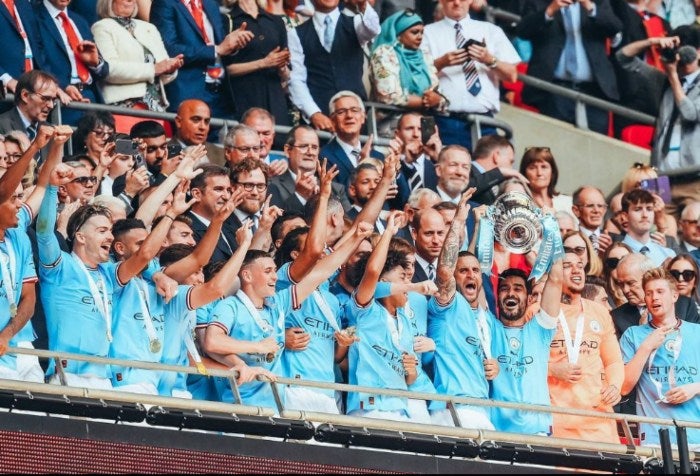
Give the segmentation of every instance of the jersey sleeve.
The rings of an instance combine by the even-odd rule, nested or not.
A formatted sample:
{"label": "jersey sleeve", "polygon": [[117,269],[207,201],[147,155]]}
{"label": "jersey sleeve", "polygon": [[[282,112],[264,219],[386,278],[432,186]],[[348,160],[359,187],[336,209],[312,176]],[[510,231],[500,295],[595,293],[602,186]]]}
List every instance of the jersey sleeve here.
{"label": "jersey sleeve", "polygon": [[230,304],[229,299],[225,299],[218,302],[214,307],[211,313],[209,325],[214,325],[219,327],[225,331],[229,336],[235,322],[234,307]]}
{"label": "jersey sleeve", "polygon": [[194,310],[190,306],[190,295],[194,286],[184,285],[180,285],[177,289],[177,293],[166,305],[166,313],[170,316],[184,316],[188,313],[186,312]]}
{"label": "jersey sleeve", "polygon": [[36,232],[37,245],[40,264],[43,267],[50,269],[58,267],[61,260],[62,254],[59,244],[54,232],[56,222],[57,204],[58,204],[57,187],[50,186],[47,191],[42,202],[37,219]]}
{"label": "jersey sleeve", "polygon": [[620,339],[619,343],[623,361],[626,365],[633,358],[637,350],[634,341],[633,335],[634,331],[633,332],[634,327],[629,327],[624,333]]}

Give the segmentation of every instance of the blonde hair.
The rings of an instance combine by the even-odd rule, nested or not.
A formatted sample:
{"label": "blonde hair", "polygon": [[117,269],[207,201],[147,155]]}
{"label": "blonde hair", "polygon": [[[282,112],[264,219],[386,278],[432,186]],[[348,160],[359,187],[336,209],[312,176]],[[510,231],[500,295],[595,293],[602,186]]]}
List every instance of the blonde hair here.
{"label": "blonde hair", "polygon": [[582,232],[578,230],[566,232],[562,239],[562,243],[572,236],[578,236],[583,240],[585,244],[588,261],[585,271],[587,276],[601,276],[603,272],[603,263],[593,247],[593,246],[589,238]]}
{"label": "blonde hair", "polygon": [[654,268],[645,272],[642,278],[642,287],[645,288],[648,283],[652,281],[659,280],[666,280],[668,283],[670,291],[677,291],[676,281],[670,274],[667,270],[662,267],[657,267],[659,268]]}
{"label": "blonde hair", "polygon": [[648,179],[659,178],[655,168],[647,164],[635,163],[632,167],[625,172],[621,182],[621,190],[623,194],[640,187],[640,181]]}
{"label": "blonde hair", "polygon": [[[98,17],[103,19],[106,18],[116,18],[117,16],[114,12],[112,6],[114,0],[97,0],[96,9]],[[138,13],[138,5],[135,1],[134,8],[130,16],[131,18],[135,18]]]}

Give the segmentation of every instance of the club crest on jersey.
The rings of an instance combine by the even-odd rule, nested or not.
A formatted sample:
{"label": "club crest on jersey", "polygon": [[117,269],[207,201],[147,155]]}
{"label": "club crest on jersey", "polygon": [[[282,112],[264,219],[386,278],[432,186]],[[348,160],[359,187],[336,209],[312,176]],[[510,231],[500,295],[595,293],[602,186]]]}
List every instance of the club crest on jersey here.
{"label": "club crest on jersey", "polygon": [[592,320],[589,325],[591,331],[598,333],[601,331],[601,327],[600,323],[596,320]]}
{"label": "club crest on jersey", "polygon": [[520,340],[515,337],[511,337],[509,340],[510,349],[517,350],[520,348],[521,344]]}

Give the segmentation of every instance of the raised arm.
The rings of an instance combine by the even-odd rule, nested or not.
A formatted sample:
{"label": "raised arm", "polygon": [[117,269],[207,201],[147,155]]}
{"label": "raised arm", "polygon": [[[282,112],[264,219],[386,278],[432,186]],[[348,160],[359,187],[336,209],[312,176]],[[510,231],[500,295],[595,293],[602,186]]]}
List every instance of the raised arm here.
{"label": "raised arm", "polygon": [[276,206],[271,206],[270,201],[273,195],[268,195],[264,204],[261,210],[261,215],[258,228],[254,234],[251,242],[250,249],[261,250],[267,252],[271,249],[272,243],[271,229],[276,219],[284,213],[282,209]]}
{"label": "raised arm", "polygon": [[550,316],[556,319],[560,315],[563,280],[563,269],[562,258],[558,258],[552,265],[548,275],[542,295],[541,302],[541,309]]}
{"label": "raised arm", "polygon": [[365,222],[359,222],[355,228],[352,237],[339,246],[335,251],[319,260],[318,262],[303,280],[296,285],[296,291],[299,302],[303,302],[316,288],[326,280],[344,263],[348,260],[350,256],[364,239],[368,238],[371,234],[374,226]]}
{"label": "raised arm", "polygon": [[54,265],[60,259],[61,251],[59,244],[54,232],[57,216],[58,194],[58,187],[71,181],[74,177],[74,173],[72,168],[64,164],[60,164],[51,172],[50,182],[50,186],[42,201],[37,219],[36,228],[37,245],[40,265],[47,266]]}
{"label": "raised arm", "polygon": [[436,273],[436,283],[438,290],[436,297],[439,303],[445,305],[451,301],[456,291],[456,281],[454,277],[454,273],[459,253],[461,247],[460,238],[461,230],[464,230],[467,217],[469,212],[470,206],[468,202],[470,198],[476,190],[476,187],[471,187],[462,194],[458,208],[446,237],[439,255]]}
{"label": "raised arm", "polygon": [[40,168],[36,184],[30,195],[25,198],[25,204],[31,209],[33,216],[37,214],[39,209],[48,185],[49,185],[51,173],[56,166],[62,162],[63,156],[63,148],[65,144],[71,136],[73,132],[71,126],[56,126],[53,130],[53,139],[49,147],[49,151],[46,159]]}
{"label": "raised arm", "polygon": [[[245,192],[242,188],[233,192],[229,200],[212,218],[210,225],[204,235],[191,254],[168,266],[164,271],[168,276],[178,282],[182,282],[194,272],[206,265],[210,260],[215,249],[222,229],[223,224],[233,211],[241,202]],[[181,199],[176,196],[175,200]]]}
{"label": "raised arm", "polygon": [[54,127],[47,125],[41,125],[34,140],[26,151],[22,155],[18,161],[11,165],[0,179],[0,203],[4,203],[9,200],[15,192],[21,181],[32,159],[49,141],[53,135],[54,131]]}
{"label": "raised arm", "polygon": [[191,308],[197,308],[209,303],[223,296],[229,288],[231,282],[237,278],[239,271],[252,240],[251,226],[251,222],[248,221],[239,228],[236,233],[236,238],[239,246],[223,267],[212,279],[205,283],[194,288],[190,294]]}
{"label": "raised arm", "polygon": [[380,276],[386,260],[390,243],[398,228],[397,222],[400,214],[394,211],[387,222],[387,226],[379,241],[372,252],[370,256],[362,279],[356,290],[354,300],[361,306],[365,306],[370,303],[374,296],[376,286]]}
{"label": "raised arm", "polygon": [[289,274],[292,281],[298,283],[304,278],[323,254],[324,250],[326,235],[328,202],[332,191],[332,182],[338,173],[337,168],[334,164],[328,171],[326,159],[324,159],[323,164],[318,166],[318,171],[320,179],[320,187],[319,198],[317,208],[313,217],[308,235],[304,247],[298,257],[292,263],[289,268]]}

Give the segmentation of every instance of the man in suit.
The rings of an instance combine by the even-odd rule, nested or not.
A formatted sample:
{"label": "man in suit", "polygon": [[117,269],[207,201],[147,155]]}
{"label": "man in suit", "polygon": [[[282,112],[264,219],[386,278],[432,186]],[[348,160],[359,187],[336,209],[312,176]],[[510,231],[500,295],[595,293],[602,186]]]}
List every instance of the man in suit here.
{"label": "man in suit", "polygon": [[[58,79],[59,85],[73,101],[84,102],[103,102],[97,86],[97,82],[107,77],[109,73],[109,66],[100,55],[87,22],[78,14],[68,9],[71,0],[45,0],[41,3],[35,3],[34,8],[45,53],[46,61],[42,68],[51,73]],[[72,109],[67,109],[61,113],[63,122],[70,124],[76,124],[83,112]]]}
{"label": "man in suit", "polygon": [[507,138],[497,135],[488,135],[480,138],[474,147],[472,165],[470,172],[469,186],[477,189],[472,199],[476,203],[487,205],[493,204],[498,195],[498,186],[501,182],[514,177],[527,184],[527,179],[514,168],[514,148]]}
{"label": "man in suit", "polygon": [[700,219],[700,202],[694,201],[685,206],[681,214],[679,222],[680,228],[680,241],[677,252],[681,253],[690,253],[700,248],[700,228],[698,228],[698,219]]}
{"label": "man in suit", "polygon": [[[214,216],[231,197],[231,183],[228,169],[215,165],[205,165],[198,167],[203,171],[192,180],[190,186],[190,194],[197,200],[186,214],[192,221],[192,230],[196,242],[201,241]],[[215,249],[209,262],[225,261],[231,256],[237,247],[236,236],[236,228],[226,220],[224,224]]]}
{"label": "man in suit", "polygon": [[403,114],[399,119],[395,133],[395,139],[402,145],[401,173],[407,182],[411,193],[420,188],[425,187],[435,191],[437,185],[437,177],[434,164],[437,160],[437,156],[442,147],[439,136],[436,132],[427,144],[422,144],[421,127],[421,114],[412,111]]}
{"label": "man in suit", "polygon": [[[601,190],[595,187],[586,185],[580,187],[574,191],[572,198],[573,203],[572,210],[574,214],[579,221],[579,229],[591,242],[598,253],[602,256],[611,244],[615,241],[619,241],[621,237],[612,235],[603,229],[606,211],[608,207],[606,203],[605,198]],[[622,207],[621,200],[620,202],[620,208]]]}
{"label": "man in suit", "polygon": [[364,58],[362,46],[377,36],[380,31],[380,23],[377,14],[366,0],[350,0],[345,2],[345,6],[358,13],[354,16],[342,15],[338,7],[339,0],[312,0],[315,10],[311,20],[304,23],[288,32],[288,42],[292,67],[289,87],[291,100],[301,111],[305,119],[317,129],[329,131],[334,131],[334,124],[329,116],[331,98],[337,91],[348,90],[354,92],[362,101],[367,97],[362,81]]}
{"label": "man in suit", "polygon": [[207,152],[207,157],[210,162],[219,165],[224,165],[226,162],[223,149],[219,145],[206,141],[210,133],[211,110],[206,103],[198,99],[190,99],[182,102],[178,108],[176,118],[175,116],[176,134],[175,139],[183,148],[194,145],[206,144]]}
{"label": "man in suit", "polygon": [[22,74],[36,68],[44,67],[44,52],[34,12],[28,0],[3,0],[0,4],[0,43],[3,51],[0,57],[0,79],[8,92],[15,93],[18,79]]}
{"label": "man in suit", "polygon": [[[318,162],[319,141],[315,130],[311,126],[300,125],[292,128],[287,136],[287,142],[284,146],[284,152],[289,160],[289,168],[284,174],[271,178],[269,192],[272,197],[270,202],[286,211],[304,213],[304,207],[309,200],[318,193],[318,178],[315,173]],[[344,187],[335,181],[331,186],[333,195],[339,200],[345,211],[350,209],[351,205]]]}
{"label": "man in suit", "polygon": [[[269,192],[272,196],[271,203],[289,212],[304,213],[304,208],[309,199],[317,194],[319,185],[316,170],[318,164],[319,150],[319,140],[315,130],[309,126],[300,125],[290,129],[284,149],[289,161],[289,169],[282,174],[274,177],[270,180]],[[344,187],[338,183],[332,183],[332,193],[341,203],[344,210],[347,211],[352,208]]]}
{"label": "man in suit", "polygon": [[[349,180],[348,190],[348,196],[353,204],[346,212],[346,217],[352,221],[356,219],[364,206],[370,199],[380,181],[381,175],[374,165],[367,163],[363,163],[353,170]],[[382,234],[386,228],[386,221],[378,217],[375,221],[374,228],[375,232]]]}
{"label": "man in suit", "polygon": [[257,160],[261,159],[260,154],[262,148],[259,134],[254,129],[242,124],[239,124],[229,129],[224,140],[224,154],[227,166],[230,168],[246,159],[250,159]]}
{"label": "man in suit", "polygon": [[165,87],[171,110],[175,109],[185,100],[191,98],[199,98],[209,105],[215,117],[230,117],[232,109],[222,86],[224,71],[220,58],[232,54],[242,48],[253,39],[253,33],[245,30],[245,23],[238,29],[226,35],[218,3],[214,0],[154,0],[151,6],[150,18],[161,34],[163,41],[170,56],[184,55],[184,66],[179,69],[177,78]]}
{"label": "man in suit", "polygon": [[242,116],[240,122],[256,130],[260,136],[261,146],[260,158],[268,165],[270,176],[274,177],[283,173],[288,169],[287,157],[277,152],[271,152],[274,146],[275,136],[275,118],[270,112],[263,108],[258,107],[254,107],[245,111]]}
{"label": "man in suit", "polygon": [[[528,75],[610,101],[617,101],[619,97],[614,69],[606,50],[606,41],[622,29],[622,24],[614,14],[608,0],[527,0],[523,8],[523,17],[517,29],[518,36],[532,42],[532,55],[528,68]],[[526,85],[523,91],[523,100],[535,106],[544,114],[574,124],[575,120],[575,101]],[[608,129],[608,111],[586,106],[589,129],[606,134]]]}
{"label": "man in suit", "polygon": [[411,232],[416,250],[416,257],[415,270],[412,282],[416,283],[424,281],[429,279],[434,280],[436,275],[437,263],[440,252],[446,236],[447,230],[442,214],[433,208],[429,208],[415,213],[411,225]]}
{"label": "man in suit", "polygon": [[[333,96],[330,103],[330,114],[334,129],[336,133],[336,137],[327,143],[321,150],[321,158],[327,158],[329,165],[336,165],[339,173],[334,180],[342,185],[346,185],[350,174],[362,158],[362,145],[360,141],[361,130],[366,120],[365,108],[362,99],[356,94],[350,91],[341,91]],[[383,161],[383,154],[370,149],[369,156]]]}
{"label": "man in suit", "polygon": [[22,75],[16,83],[14,101],[14,107],[8,111],[0,115],[0,134],[4,134],[14,130],[25,132],[31,140],[35,137],[40,124],[45,122],[58,101],[58,83],[55,77],[48,73],[38,70],[33,70]]}

